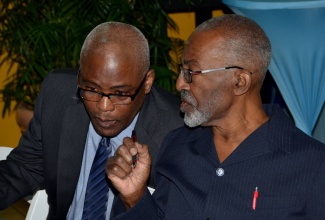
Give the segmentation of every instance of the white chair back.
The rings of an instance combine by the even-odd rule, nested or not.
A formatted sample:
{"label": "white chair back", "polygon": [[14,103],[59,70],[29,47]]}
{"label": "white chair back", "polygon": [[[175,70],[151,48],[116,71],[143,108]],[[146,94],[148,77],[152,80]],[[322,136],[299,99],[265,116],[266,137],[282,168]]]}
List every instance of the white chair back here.
{"label": "white chair back", "polygon": [[[30,202],[30,207],[29,207],[27,215],[26,220],[45,220],[48,214],[49,208],[47,201],[47,195],[45,191],[46,190],[40,190],[35,193],[35,194],[29,202]],[[5,160],[9,154],[14,148],[4,146],[0,146],[0,160]]]}
{"label": "white chair back", "polygon": [[4,146],[0,146],[0,160],[6,160],[6,159],[9,154],[14,148]]}
{"label": "white chair back", "polygon": [[47,201],[47,195],[45,191],[46,190],[38,190],[33,197],[30,203],[31,203],[27,213],[26,220],[44,220],[46,219],[48,214],[49,208]]}

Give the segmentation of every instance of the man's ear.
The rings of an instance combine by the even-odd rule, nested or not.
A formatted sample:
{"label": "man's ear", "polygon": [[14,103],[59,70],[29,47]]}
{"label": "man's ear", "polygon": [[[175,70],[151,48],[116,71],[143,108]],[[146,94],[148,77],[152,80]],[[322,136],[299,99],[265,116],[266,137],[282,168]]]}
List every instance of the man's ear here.
{"label": "man's ear", "polygon": [[147,77],[146,81],[145,82],[145,94],[148,94],[151,90],[151,88],[154,82],[155,76],[155,71],[152,69],[150,69],[147,73],[146,77]]}
{"label": "man's ear", "polygon": [[236,76],[234,90],[234,94],[237,95],[242,95],[246,93],[251,88],[252,80],[252,75],[248,72],[243,72],[236,74]]}

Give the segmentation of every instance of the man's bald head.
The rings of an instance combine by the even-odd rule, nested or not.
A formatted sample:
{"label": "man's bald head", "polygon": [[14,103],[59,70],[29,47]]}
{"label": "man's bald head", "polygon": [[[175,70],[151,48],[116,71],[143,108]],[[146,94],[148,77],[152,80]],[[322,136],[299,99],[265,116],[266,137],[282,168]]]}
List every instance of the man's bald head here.
{"label": "man's bald head", "polygon": [[[150,65],[150,61],[149,46],[147,40],[141,31],[135,27],[131,25],[119,22],[106,22],[97,26],[88,34],[82,47],[80,55],[80,59],[87,56],[91,53],[95,53],[104,56],[111,52],[107,48],[107,46],[113,45],[112,49],[119,48],[119,52],[125,54],[129,56],[132,55],[132,59],[136,60],[139,65],[141,72],[145,73],[149,69]],[[80,62],[80,67],[82,64]]]}

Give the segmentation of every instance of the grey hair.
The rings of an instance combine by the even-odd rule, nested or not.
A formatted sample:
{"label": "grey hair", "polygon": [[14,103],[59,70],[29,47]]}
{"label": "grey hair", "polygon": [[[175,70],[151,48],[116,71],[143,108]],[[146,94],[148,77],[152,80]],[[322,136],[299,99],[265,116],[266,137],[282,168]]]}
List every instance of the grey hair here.
{"label": "grey hair", "polygon": [[134,54],[134,58],[138,62],[142,72],[147,72],[150,67],[150,55],[148,42],[144,35],[140,30],[133,26],[125,23],[117,22],[105,22],[95,27],[88,35],[85,40],[80,53],[80,57],[86,56],[88,52],[107,53],[107,50],[103,49],[105,45],[112,43],[117,43],[122,46],[126,48],[124,52],[130,52],[130,51]]}
{"label": "grey hair", "polygon": [[231,64],[234,60],[240,64],[235,63],[231,65],[246,64],[250,68],[252,72],[260,75],[261,83],[262,84],[271,59],[271,44],[269,39],[261,27],[254,21],[248,18],[234,14],[229,14],[212,18],[203,23],[196,28],[195,32],[218,31],[225,38],[224,43],[220,49],[223,51],[227,51],[228,55],[226,58]]}

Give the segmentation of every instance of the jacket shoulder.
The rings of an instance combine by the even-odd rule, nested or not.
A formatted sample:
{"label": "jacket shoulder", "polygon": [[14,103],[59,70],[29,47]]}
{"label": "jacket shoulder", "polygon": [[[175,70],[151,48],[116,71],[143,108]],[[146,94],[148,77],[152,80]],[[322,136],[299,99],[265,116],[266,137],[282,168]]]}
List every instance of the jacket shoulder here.
{"label": "jacket shoulder", "polygon": [[156,85],[154,85],[151,90],[152,97],[154,100],[158,108],[162,109],[160,110],[171,111],[175,111],[180,112],[179,105],[180,107],[180,98],[174,94]]}

